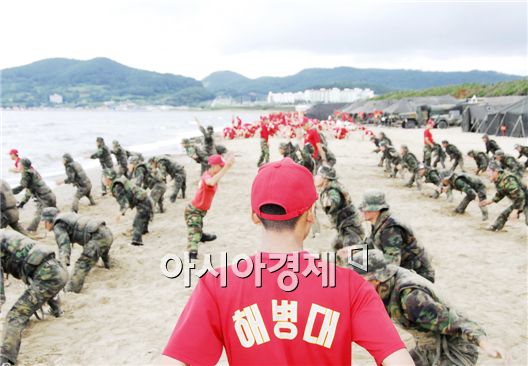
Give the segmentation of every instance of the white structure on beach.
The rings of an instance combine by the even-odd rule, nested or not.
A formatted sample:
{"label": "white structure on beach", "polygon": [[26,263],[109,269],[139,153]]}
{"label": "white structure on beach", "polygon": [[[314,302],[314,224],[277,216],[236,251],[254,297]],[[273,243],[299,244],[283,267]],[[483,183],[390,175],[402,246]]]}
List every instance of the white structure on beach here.
{"label": "white structure on beach", "polygon": [[55,93],[50,95],[49,96],[49,102],[55,104],[61,104],[63,103],[63,99],[62,95]]}
{"label": "white structure on beach", "polygon": [[372,98],[376,94],[370,89],[350,88],[342,89],[335,88],[329,89],[322,88],[320,89],[311,89],[300,92],[295,92],[277,93],[269,92],[267,99],[269,104],[286,104],[309,103],[350,103],[359,100]]}

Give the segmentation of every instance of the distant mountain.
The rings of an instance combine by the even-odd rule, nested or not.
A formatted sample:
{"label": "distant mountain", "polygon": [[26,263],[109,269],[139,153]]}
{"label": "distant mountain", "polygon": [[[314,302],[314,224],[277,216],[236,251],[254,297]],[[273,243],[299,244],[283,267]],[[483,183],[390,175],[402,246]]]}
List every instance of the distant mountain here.
{"label": "distant mountain", "polygon": [[355,87],[372,89],[378,94],[406,90],[413,90],[465,83],[481,83],[485,84],[516,80],[522,77],[488,71],[450,72],[430,72],[411,70],[362,69],[347,67],[339,67],[330,69],[316,68],[303,70],[294,75],[283,77],[262,77],[254,79],[247,78],[242,75],[229,71],[215,72],[202,80],[203,85],[210,91],[218,95],[237,97],[254,95],[261,98],[266,96],[270,91],[277,92],[293,92],[308,89],[326,87],[351,88]]}
{"label": "distant mountain", "polygon": [[62,96],[64,106],[94,106],[107,102],[132,102],[137,104],[190,105],[213,99],[214,94],[206,90],[200,82],[191,78],[170,74],[164,74],[131,68],[106,58],[96,58],[85,61],[57,58],[38,61],[28,65],[1,70],[2,79],[1,102],[3,107],[19,106],[24,107],[34,107],[50,105],[49,96],[54,93]]}

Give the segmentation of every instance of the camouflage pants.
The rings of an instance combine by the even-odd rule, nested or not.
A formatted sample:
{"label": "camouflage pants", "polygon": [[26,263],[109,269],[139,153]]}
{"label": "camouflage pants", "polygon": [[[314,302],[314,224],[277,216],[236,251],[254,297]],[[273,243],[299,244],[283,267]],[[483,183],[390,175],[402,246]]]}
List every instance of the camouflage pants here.
{"label": "camouflage pants", "polygon": [[150,195],[154,205],[154,209],[155,208],[157,204],[158,209],[158,212],[162,213],[164,212],[163,203],[164,199],[164,195],[166,191],[166,183],[155,183],[151,190]]}
{"label": "camouflage pants", "polygon": [[30,224],[27,228],[28,231],[36,231],[38,227],[41,220],[41,215],[44,208],[51,207],[56,207],[56,199],[54,194],[50,193],[44,197],[36,199],[36,210],[33,219]]}
{"label": "camouflage pants", "polygon": [[22,332],[27,326],[31,316],[47,302],[54,311],[59,309],[58,302],[54,298],[65,285],[68,278],[67,272],[55,258],[51,258],[38,266],[32,276],[30,284],[26,290],[9,311],[6,317],[6,322],[2,337],[2,343],[0,351],[0,362],[9,361],[14,364],[16,362],[20,347],[22,335]]}
{"label": "camouflage pants", "polygon": [[186,188],[186,176],[183,174],[176,174],[173,179],[174,186],[173,187],[173,191],[171,194],[170,198],[171,202],[175,201],[181,189],[182,194],[182,198],[185,198]]}
{"label": "camouflage pants", "polygon": [[185,221],[187,226],[188,234],[188,240],[187,251],[198,251],[198,246],[202,236],[203,230],[203,219],[207,212],[196,208],[190,203],[186,208],[184,214]]}
{"label": "camouflage pants", "polygon": [[90,202],[90,205],[95,205],[95,202],[91,195],[91,184],[90,186],[84,187],[77,187],[77,190],[74,196],[72,203],[72,211],[76,213],[78,212],[79,204],[80,199],[84,197],[88,198]]}
{"label": "camouflage pants", "polygon": [[416,342],[416,346],[410,352],[416,366],[471,366],[476,364],[479,356],[478,349],[476,346],[458,337],[448,336],[432,336],[424,335],[423,337],[415,338]]}
{"label": "camouflage pants", "polygon": [[427,145],[424,145],[423,156],[423,163],[427,166],[431,166],[432,154],[432,150],[431,146]]}
{"label": "camouflage pants", "polygon": [[[495,221],[496,222],[492,225],[495,227],[495,230],[501,230],[505,225],[509,218],[509,217],[513,211],[513,210],[517,209],[516,204],[511,204],[513,205],[508,206],[505,210],[501,212]],[[527,226],[528,224],[528,206],[525,204],[523,211],[523,213],[525,216],[525,222]]]}
{"label": "camouflage pants", "polygon": [[432,167],[434,168],[438,167],[437,166],[439,162],[444,170],[445,168],[445,156],[439,156],[437,155],[433,163],[432,162]]}
{"label": "camouflage pants", "polygon": [[268,141],[261,139],[260,143],[261,147],[261,153],[257,166],[259,167],[264,164],[268,163],[270,159],[270,153]]}
{"label": "camouflage pants", "polygon": [[90,270],[97,262],[99,258],[101,258],[106,268],[109,268],[109,251],[113,241],[113,235],[109,228],[104,225],[99,228],[97,232],[93,233],[90,239],[83,247],[83,252],[75,264],[73,273],[66,287],[66,291],[78,293],[81,291],[86,277]]}
{"label": "camouflage pants", "polygon": [[19,217],[18,212],[16,208],[8,208],[10,209],[5,209],[1,214],[1,219],[0,228],[4,228],[8,226],[22,234],[27,236],[27,232],[22,226],[19,222]]}
{"label": "camouflage pants", "polygon": [[457,157],[453,159],[455,161],[450,169],[450,170],[454,172],[457,167],[460,166],[461,171],[464,172],[464,164],[463,157]]}
{"label": "camouflage pants", "polygon": [[142,243],[142,235],[148,232],[148,223],[152,220],[153,216],[153,208],[152,199],[148,198],[136,205],[136,214],[133,221],[133,232],[132,241],[138,243]]}
{"label": "camouflage pants", "polygon": [[126,162],[125,164],[118,164],[117,169],[116,167],[116,172],[118,176],[127,176],[128,170]]}

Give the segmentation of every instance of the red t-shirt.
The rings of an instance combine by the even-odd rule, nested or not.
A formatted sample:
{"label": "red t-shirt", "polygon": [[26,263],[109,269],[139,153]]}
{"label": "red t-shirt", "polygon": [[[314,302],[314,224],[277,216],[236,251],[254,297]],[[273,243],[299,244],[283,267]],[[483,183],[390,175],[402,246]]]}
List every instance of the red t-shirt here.
{"label": "red t-shirt", "polygon": [[202,176],[199,184],[199,188],[193,200],[192,201],[192,205],[197,208],[201,210],[206,211],[210,209],[215,194],[217,189],[217,184],[210,186],[206,184],[206,181],[213,177],[207,170]]}
{"label": "red t-shirt", "polygon": [[[267,364],[309,365],[352,364],[352,341],[363,347],[374,357],[378,365],[391,354],[405,347],[389,317],[380,298],[372,286],[352,270],[335,266],[316,259],[307,252],[300,252],[297,269],[298,285],[294,291],[288,292],[280,289],[277,280],[296,267],[289,262],[297,256],[293,253],[288,254],[288,263],[278,270],[269,268],[280,262],[272,254],[262,253],[262,262],[268,267],[259,271],[253,270],[247,278],[238,278],[230,265],[226,273],[226,287],[221,287],[221,275],[217,277],[209,273],[200,279],[181,315],[163,354],[190,365],[212,365],[217,363],[224,347],[230,365]],[[301,273],[310,267],[310,263],[335,269],[335,287],[323,287],[321,272],[305,275]],[[250,266],[243,260],[237,267],[243,273]],[[255,287],[256,272],[261,273],[261,287]],[[259,257],[252,256],[250,262],[255,267]],[[291,284],[292,280],[285,280],[284,284]]]}
{"label": "red t-shirt", "polygon": [[269,129],[267,125],[261,125],[260,136],[263,139],[267,142],[268,142],[270,133]]}
{"label": "red t-shirt", "polygon": [[14,165],[16,169],[19,169],[20,163],[21,158],[20,157],[16,157],[18,158],[16,159]]}
{"label": "red t-shirt", "polygon": [[426,128],[424,131],[424,144],[428,144],[429,140],[431,142],[429,143],[434,143],[433,137],[430,129]]}
{"label": "red t-shirt", "polygon": [[314,149],[313,158],[317,160],[319,152],[318,149],[317,144],[321,142],[320,136],[318,132],[314,127],[306,132],[304,139],[304,143],[310,143],[313,147]]}

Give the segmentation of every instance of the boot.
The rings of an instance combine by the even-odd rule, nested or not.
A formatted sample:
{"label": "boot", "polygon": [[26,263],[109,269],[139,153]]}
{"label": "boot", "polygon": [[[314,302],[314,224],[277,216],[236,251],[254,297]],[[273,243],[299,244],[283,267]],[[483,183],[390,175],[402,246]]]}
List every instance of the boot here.
{"label": "boot", "polygon": [[217,236],[215,234],[211,234],[203,233],[202,234],[200,241],[201,242],[206,242],[213,241],[217,239]]}
{"label": "boot", "polygon": [[48,302],[49,307],[50,305],[50,309],[49,313],[55,317],[57,318],[63,315],[63,312],[60,307],[60,300],[57,296],[56,298],[50,299]]}
{"label": "boot", "polygon": [[141,246],[143,245],[142,241],[133,241],[132,240],[131,245],[137,246]]}
{"label": "boot", "polygon": [[170,201],[170,202],[174,203],[176,201],[177,195],[175,194],[171,194],[170,199],[169,197]]}
{"label": "boot", "polygon": [[198,254],[197,250],[193,250],[189,251],[189,259],[191,260],[196,259],[198,258]]}
{"label": "boot", "polygon": [[482,207],[481,209],[482,217],[482,221],[484,221],[488,220],[488,211],[486,207]]}

